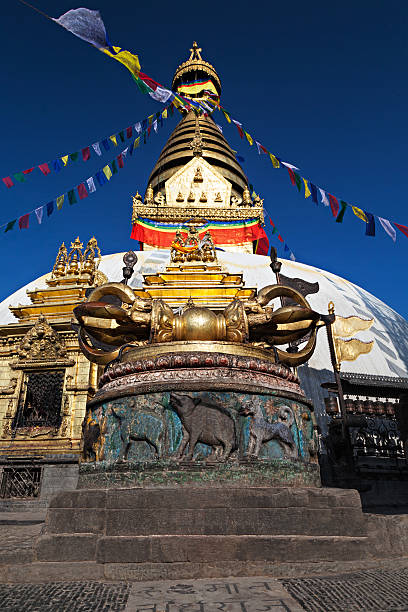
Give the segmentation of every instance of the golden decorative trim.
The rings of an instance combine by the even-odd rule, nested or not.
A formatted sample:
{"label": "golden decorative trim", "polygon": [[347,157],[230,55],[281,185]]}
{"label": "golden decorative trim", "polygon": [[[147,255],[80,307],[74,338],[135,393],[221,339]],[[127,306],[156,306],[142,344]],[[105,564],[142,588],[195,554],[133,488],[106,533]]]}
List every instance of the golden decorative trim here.
{"label": "golden decorative trim", "polygon": [[156,206],[152,207],[144,205],[140,206],[140,201],[133,198],[133,204],[132,225],[136,222],[139,217],[160,221],[179,221],[181,222],[190,221],[193,217],[196,223],[203,223],[208,220],[220,221],[227,220],[242,220],[250,218],[257,218],[263,225],[264,221],[263,207],[253,207],[241,206],[238,208],[210,208],[187,206],[189,207],[177,206]]}

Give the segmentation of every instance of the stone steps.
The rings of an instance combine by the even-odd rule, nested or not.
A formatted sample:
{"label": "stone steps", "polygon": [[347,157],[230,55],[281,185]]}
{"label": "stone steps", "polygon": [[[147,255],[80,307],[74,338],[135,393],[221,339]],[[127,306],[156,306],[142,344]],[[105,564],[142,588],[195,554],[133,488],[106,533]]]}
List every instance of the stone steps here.
{"label": "stone steps", "polygon": [[307,561],[331,561],[335,555],[337,561],[350,561],[362,558],[366,552],[367,537],[286,535],[280,536],[219,535],[215,536],[180,535],[120,536],[99,536],[95,534],[55,534],[40,536],[37,542],[37,560],[42,562],[83,561],[94,561],[101,563],[184,563],[188,562],[203,563],[234,561],[296,562],[300,560]]}

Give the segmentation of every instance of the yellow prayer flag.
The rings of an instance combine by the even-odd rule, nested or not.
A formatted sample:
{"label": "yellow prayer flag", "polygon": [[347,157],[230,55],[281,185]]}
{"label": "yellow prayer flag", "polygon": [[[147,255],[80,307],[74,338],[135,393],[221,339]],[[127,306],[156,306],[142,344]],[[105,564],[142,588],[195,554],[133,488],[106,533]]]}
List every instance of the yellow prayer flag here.
{"label": "yellow prayer flag", "polygon": [[353,361],[357,359],[360,355],[369,353],[372,349],[375,341],[365,342],[358,339],[354,338],[348,340],[344,340],[340,338],[335,338],[334,342],[337,360],[339,365],[342,361]]}
{"label": "yellow prayer flag", "polygon": [[61,157],[61,159],[65,167],[67,165],[69,156],[68,155],[64,155],[66,156]]}
{"label": "yellow prayer flag", "polygon": [[274,168],[279,168],[280,166],[279,162],[275,156],[271,153],[269,153],[270,158]]}
{"label": "yellow prayer flag", "polygon": [[103,171],[107,179],[110,180],[110,179],[112,175],[111,169],[110,169],[109,165],[106,165],[103,169]]}
{"label": "yellow prayer flag", "polygon": [[355,333],[369,329],[372,325],[375,319],[364,319],[354,315],[347,317],[343,317],[336,315],[334,323],[332,325],[333,337],[339,337],[346,338],[351,336]]}
{"label": "yellow prayer flag", "polygon": [[352,206],[352,209],[355,215],[359,218],[366,223],[368,223],[368,220],[366,216],[363,211],[359,208],[354,206]]}
{"label": "yellow prayer flag", "polygon": [[140,141],[140,135],[139,137],[135,139],[134,144],[134,148],[135,148],[139,147]]}
{"label": "yellow prayer flag", "polygon": [[117,145],[116,135],[113,135],[108,138],[113,142],[114,146],[118,146]]}
{"label": "yellow prayer flag", "polygon": [[148,117],[148,125],[151,126],[152,124],[152,120],[153,122],[154,115],[152,115]]}
{"label": "yellow prayer flag", "polygon": [[126,50],[113,46],[115,54],[111,53],[108,49],[98,49],[110,57],[117,60],[121,63],[137,78],[141,68],[138,57]]}
{"label": "yellow prayer flag", "polygon": [[57,208],[59,211],[62,207],[64,200],[64,195],[62,195],[58,197],[57,196],[56,201]]}
{"label": "yellow prayer flag", "polygon": [[305,198],[309,198],[307,197],[311,196],[311,192],[308,185],[308,181],[304,178],[302,177],[305,187]]}
{"label": "yellow prayer flag", "polygon": [[222,111],[226,119],[230,124],[231,122],[231,120],[228,114],[223,110],[224,111]]}
{"label": "yellow prayer flag", "polygon": [[253,140],[251,136],[246,131],[245,133],[246,137],[248,141],[251,146],[253,145]]}
{"label": "yellow prayer flag", "polygon": [[162,113],[162,117],[166,119],[167,119],[168,116],[167,109],[164,109]]}

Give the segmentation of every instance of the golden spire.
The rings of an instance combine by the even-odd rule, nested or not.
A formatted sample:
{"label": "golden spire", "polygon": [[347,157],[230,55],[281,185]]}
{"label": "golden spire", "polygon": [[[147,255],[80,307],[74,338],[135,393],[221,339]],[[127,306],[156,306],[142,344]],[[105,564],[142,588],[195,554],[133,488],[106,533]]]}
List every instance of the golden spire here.
{"label": "golden spire", "polygon": [[193,80],[203,77],[211,80],[219,97],[221,94],[221,83],[218,75],[214,67],[208,62],[202,59],[201,54],[202,50],[194,40],[192,47],[190,50],[190,56],[188,60],[179,65],[173,78],[172,87],[173,91],[177,92],[179,86],[181,86],[190,79]]}
{"label": "golden spire", "polygon": [[196,42],[194,40],[193,45],[192,49],[191,47],[190,50],[191,54],[189,60],[190,61],[194,60],[198,60],[202,61],[201,54],[202,48],[198,48],[198,46]]}

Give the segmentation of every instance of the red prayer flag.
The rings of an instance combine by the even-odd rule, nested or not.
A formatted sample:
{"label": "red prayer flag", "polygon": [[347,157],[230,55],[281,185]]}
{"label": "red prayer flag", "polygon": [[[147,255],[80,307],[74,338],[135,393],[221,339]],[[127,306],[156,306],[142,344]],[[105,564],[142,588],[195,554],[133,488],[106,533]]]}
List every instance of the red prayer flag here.
{"label": "red prayer flag", "polygon": [[28,213],[20,217],[18,222],[19,224],[19,228],[22,229],[28,229],[29,227],[29,217],[30,213]]}
{"label": "red prayer flag", "polygon": [[153,91],[157,91],[156,90],[159,85],[159,84],[145,74],[141,72],[139,72],[139,78],[150,87]]}
{"label": "red prayer flag", "polygon": [[124,163],[122,154],[121,154],[117,156],[118,167],[121,168],[125,167],[124,166]]}
{"label": "red prayer flag", "polygon": [[408,227],[403,225],[398,224],[394,222],[394,224],[407,238],[408,236]]}
{"label": "red prayer flag", "polygon": [[91,148],[87,147],[83,149],[82,148],[82,153],[83,161],[86,161],[90,159],[90,149]]}
{"label": "red prayer flag", "polygon": [[38,166],[41,171],[44,175],[47,175],[51,173],[51,171],[47,163],[43,163]]}
{"label": "red prayer flag", "polygon": [[34,170],[34,166],[33,168],[28,169],[24,171],[23,170],[23,174],[29,174]]}
{"label": "red prayer flag", "polygon": [[292,185],[295,186],[296,186],[296,181],[294,173],[292,169],[288,168],[287,167],[288,171]]}
{"label": "red prayer flag", "polygon": [[126,132],[127,138],[132,138],[132,128],[131,126],[126,128]]}
{"label": "red prayer flag", "polygon": [[254,250],[255,254],[262,255],[268,255],[269,247],[269,241],[267,236],[263,228],[260,228],[260,234],[259,238],[255,241]]}
{"label": "red prayer flag", "polygon": [[339,211],[340,206],[338,201],[336,197],[328,193],[330,205],[332,212],[333,216],[336,217]]}
{"label": "red prayer flag", "polygon": [[78,194],[80,199],[83,199],[87,197],[88,196],[88,192],[87,191],[84,183],[81,183],[81,184],[77,186]]}
{"label": "red prayer flag", "polygon": [[283,244],[284,241],[280,234],[279,233],[278,238]]}
{"label": "red prayer flag", "polygon": [[149,124],[147,131],[148,136],[150,136],[151,131],[151,127]]}
{"label": "red prayer flag", "polygon": [[12,181],[11,177],[6,177],[2,179],[5,185],[9,188],[14,185],[13,181]]}

